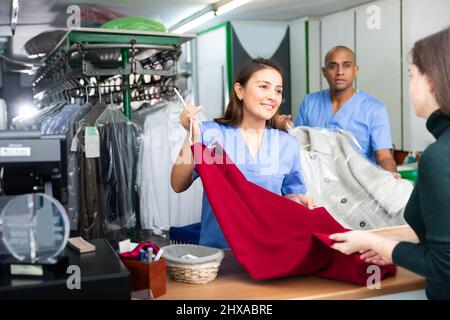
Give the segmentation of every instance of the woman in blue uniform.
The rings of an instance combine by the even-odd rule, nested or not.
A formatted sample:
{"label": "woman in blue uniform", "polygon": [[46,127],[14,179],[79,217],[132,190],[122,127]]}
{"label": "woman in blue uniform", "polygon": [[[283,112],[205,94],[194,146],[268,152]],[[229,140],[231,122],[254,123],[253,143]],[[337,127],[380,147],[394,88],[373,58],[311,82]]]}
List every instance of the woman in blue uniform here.
{"label": "woman in blue uniform", "polygon": [[[248,180],[266,189],[309,207],[313,208],[316,204],[311,198],[306,195],[306,189],[300,169],[300,160],[298,143],[295,138],[280,130],[274,128],[274,118],[282,102],[283,79],[281,70],[273,61],[259,58],[252,60],[241,69],[236,79],[230,101],[227,107],[224,117],[210,121],[205,121],[200,124],[192,117],[200,111],[200,107],[190,106],[185,108],[180,116],[180,121],[188,132],[190,128],[190,122],[192,118],[192,143],[200,142],[207,146],[217,143],[221,145],[232,160]],[[194,162],[188,135],[176,162],[172,168],[171,183],[175,192],[182,192],[188,189],[197,177],[194,167]],[[218,224],[205,193],[204,192],[201,220],[200,244],[212,247],[225,248],[229,247]]]}

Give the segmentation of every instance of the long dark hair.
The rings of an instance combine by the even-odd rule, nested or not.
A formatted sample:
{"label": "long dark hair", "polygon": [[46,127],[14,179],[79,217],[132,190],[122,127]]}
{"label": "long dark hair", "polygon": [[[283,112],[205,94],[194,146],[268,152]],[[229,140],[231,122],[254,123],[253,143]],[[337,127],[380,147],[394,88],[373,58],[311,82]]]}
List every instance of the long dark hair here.
{"label": "long dark hair", "polygon": [[[220,118],[215,119],[216,122],[221,124],[228,125],[239,126],[243,119],[243,103],[238,97],[234,89],[234,84],[239,83],[243,87],[245,87],[250,78],[258,71],[264,69],[273,69],[279,72],[284,80],[282,68],[273,61],[268,59],[261,58],[257,58],[251,60],[242,67],[239,72],[234,82],[231,94],[230,95],[230,100],[227,106],[224,116]],[[274,128],[274,117],[278,114],[278,110],[277,113],[270,120],[266,121],[266,127]]]}
{"label": "long dark hair", "polygon": [[432,84],[432,89],[435,95],[440,111],[450,117],[450,27],[429,36],[416,42],[411,52],[412,56],[412,63],[416,65],[420,73],[428,76]]}

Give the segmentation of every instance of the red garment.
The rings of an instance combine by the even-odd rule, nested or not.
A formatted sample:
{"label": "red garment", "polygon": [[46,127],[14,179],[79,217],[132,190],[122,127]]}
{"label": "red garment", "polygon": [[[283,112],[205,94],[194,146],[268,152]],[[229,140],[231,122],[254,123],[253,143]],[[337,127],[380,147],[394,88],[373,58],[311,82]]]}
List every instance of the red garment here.
{"label": "red garment", "polygon": [[[333,242],[327,237],[331,234],[350,231],[342,227],[323,207],[312,210],[267,190],[247,180],[219,146],[213,151],[200,144],[194,144],[192,148],[196,165],[196,170],[199,175],[211,206],[226,239],[236,258],[254,279],[263,279],[312,274],[322,277],[349,282],[365,286],[372,273],[367,271],[368,264],[361,260],[359,254],[345,255],[329,247]],[[381,279],[395,274],[396,269],[394,265],[381,267]]]}

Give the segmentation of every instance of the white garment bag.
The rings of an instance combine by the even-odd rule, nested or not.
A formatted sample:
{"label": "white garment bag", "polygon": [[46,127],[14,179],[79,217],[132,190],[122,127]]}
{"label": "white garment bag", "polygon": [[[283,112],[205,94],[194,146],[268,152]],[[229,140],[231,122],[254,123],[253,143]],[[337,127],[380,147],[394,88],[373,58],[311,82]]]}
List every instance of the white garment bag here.
{"label": "white garment bag", "polygon": [[176,160],[187,133],[180,123],[179,118],[183,105],[177,102],[169,102],[166,107],[148,116],[145,121],[142,139],[139,174],[140,196],[140,207],[141,225],[143,229],[152,229],[156,234],[173,226],[177,227],[200,222],[203,189],[200,179],[197,179],[189,189],[182,193],[174,193],[170,183],[171,169]]}

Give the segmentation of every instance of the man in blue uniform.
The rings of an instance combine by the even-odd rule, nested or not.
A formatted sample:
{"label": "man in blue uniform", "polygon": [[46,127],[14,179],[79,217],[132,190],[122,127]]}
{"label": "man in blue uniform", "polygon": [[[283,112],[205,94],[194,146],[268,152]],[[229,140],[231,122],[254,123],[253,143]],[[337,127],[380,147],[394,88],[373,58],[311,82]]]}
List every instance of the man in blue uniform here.
{"label": "man in blue uniform", "polygon": [[391,153],[392,143],[388,114],[386,108],[382,103],[365,93],[353,88],[353,82],[359,72],[354,52],[345,46],[337,46],[327,53],[325,59],[325,66],[321,69],[329,85],[329,89],[307,95],[301,104],[298,115],[293,124],[288,115],[282,115],[278,118],[277,127],[285,129],[287,125],[318,127],[330,129],[341,129],[352,133],[359,144],[361,153],[369,160],[379,165],[386,170],[391,171],[396,177],[400,177],[396,172],[396,164]]}

